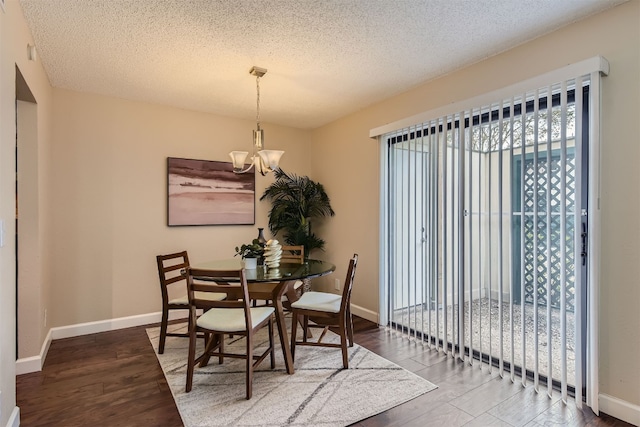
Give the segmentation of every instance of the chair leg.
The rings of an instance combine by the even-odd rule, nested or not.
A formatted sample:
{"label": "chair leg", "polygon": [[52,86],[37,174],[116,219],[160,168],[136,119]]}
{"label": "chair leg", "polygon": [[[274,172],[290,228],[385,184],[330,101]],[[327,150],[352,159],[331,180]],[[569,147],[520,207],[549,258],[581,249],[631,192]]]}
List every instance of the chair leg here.
{"label": "chair leg", "polygon": [[166,340],[167,329],[168,325],[168,310],[164,309],[163,309],[161,322],[160,335],[158,352],[159,354],[163,354]]}
{"label": "chair leg", "polygon": [[273,336],[274,332],[273,321],[273,316],[269,321],[268,325],[269,341],[270,353],[271,365],[271,369],[275,369],[275,356],[274,345]]}
{"label": "chair leg", "polygon": [[246,337],[246,398],[247,400],[251,399],[252,395],[253,368],[253,356],[252,335],[250,332]]}
{"label": "chair leg", "polygon": [[341,352],[342,350],[343,365],[345,369],[348,369],[348,363],[347,340],[347,333],[345,324],[342,322],[339,329],[340,334]]}
{"label": "chair leg", "polygon": [[292,310],[292,320],[291,341],[291,352],[292,360],[295,361],[295,354],[296,338],[297,332],[298,316],[296,312]]}
{"label": "chair leg", "polygon": [[210,334],[206,333],[205,336],[208,337],[205,341],[207,342],[199,367],[203,367],[207,366],[211,356],[210,353],[214,351],[218,347],[219,339],[219,334]]}
{"label": "chair leg", "polygon": [[305,315],[304,317],[303,315],[303,342],[307,342],[308,336],[309,324],[308,326],[309,321],[309,317]]}
{"label": "chair leg", "polygon": [[[299,322],[300,327],[304,328],[304,319],[299,317],[298,320],[298,324]],[[310,332],[307,328],[307,333],[309,337],[312,337],[311,330]]]}
{"label": "chair leg", "polygon": [[224,355],[223,357],[224,349],[224,343],[225,335],[224,334],[216,335],[219,342],[219,354],[220,352],[219,359],[219,364],[223,364],[224,360]]}
{"label": "chair leg", "polygon": [[195,327],[193,331],[190,330],[189,338],[188,361],[187,372],[186,385],[186,389],[185,389],[187,393],[191,391],[192,387],[193,374],[194,370],[195,358],[196,338],[197,340],[196,334]]}
{"label": "chair leg", "polygon": [[353,323],[352,316],[350,310],[347,310],[347,315],[346,319],[347,325],[347,331],[349,342],[349,347],[353,347],[354,343],[353,336]]}

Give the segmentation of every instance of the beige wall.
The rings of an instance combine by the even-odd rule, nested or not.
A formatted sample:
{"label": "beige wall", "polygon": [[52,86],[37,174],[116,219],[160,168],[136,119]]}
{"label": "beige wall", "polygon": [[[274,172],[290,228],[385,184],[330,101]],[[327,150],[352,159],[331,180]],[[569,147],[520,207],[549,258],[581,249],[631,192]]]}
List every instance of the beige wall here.
{"label": "beige wall", "polygon": [[313,178],[324,183],[331,197],[337,214],[327,230],[327,251],[329,259],[344,260],[354,251],[359,252],[361,258],[353,293],[353,303],[376,313],[378,309],[379,193],[379,148],[377,142],[368,138],[369,130],[397,120],[494,90],[596,55],[602,55],[610,61],[611,75],[603,79],[602,160],[601,204],[602,208],[602,245],[600,249],[602,260],[600,320],[600,392],[640,406],[640,262],[640,224],[636,218],[640,208],[640,169],[637,165],[640,158],[639,130],[640,100],[640,2],[634,0],[469,67],[435,80],[313,131]]}
{"label": "beige wall", "polygon": [[[161,302],[155,260],[157,254],[188,250],[192,263],[233,256],[235,246],[257,237],[257,226],[267,227],[268,202],[256,201],[256,225],[232,226],[168,227],[166,223],[166,158],[173,157],[228,161],[228,152],[235,148],[251,149],[251,133],[255,122],[229,119],[173,108],[54,89],[53,163],[56,172],[50,176],[55,202],[53,213],[54,233],[50,249],[55,264],[51,277],[51,285],[54,290],[49,309],[51,326],[61,326],[159,311]],[[303,174],[309,167],[309,132],[265,124],[266,145],[286,150],[280,165],[287,171]],[[258,174],[256,181],[257,200],[273,178],[273,174],[263,177]]]}

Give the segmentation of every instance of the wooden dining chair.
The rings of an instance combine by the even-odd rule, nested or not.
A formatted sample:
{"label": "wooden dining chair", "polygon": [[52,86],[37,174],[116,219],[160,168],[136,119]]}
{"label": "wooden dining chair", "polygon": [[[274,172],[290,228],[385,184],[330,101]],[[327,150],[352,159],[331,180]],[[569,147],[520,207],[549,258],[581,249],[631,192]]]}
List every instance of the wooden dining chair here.
{"label": "wooden dining chair", "polygon": [[[167,335],[168,336],[188,337],[188,333],[167,332],[169,313],[172,310],[189,310],[189,303],[187,295],[186,276],[184,273],[189,266],[189,260],[187,251],[174,253],[165,255],[159,255],[156,257],[162,298],[162,312],[160,334],[158,353],[163,355]],[[207,298],[218,300],[224,299],[227,294],[220,293],[216,294],[208,294]]]}
{"label": "wooden dining chair", "polygon": [[[201,368],[208,364],[210,357],[218,357],[219,363],[223,363],[224,357],[241,358],[246,360],[246,400],[250,399],[252,395],[253,370],[270,354],[271,369],[275,369],[275,360],[273,336],[274,307],[250,307],[247,282],[244,269],[224,271],[187,268],[187,285],[190,308],[190,321],[186,392],[191,392],[195,364],[199,362]],[[236,336],[246,336],[246,351],[242,354],[224,352],[224,334],[232,334]],[[262,354],[254,355],[254,336],[264,326],[268,326],[269,346]],[[211,336],[202,354],[195,358],[197,332]],[[202,294],[225,292],[230,295],[226,300],[218,301],[202,298]],[[202,316],[196,317],[196,309],[204,309]]]}
{"label": "wooden dining chair", "polygon": [[[304,264],[305,260],[305,249],[303,245],[283,245],[282,248],[281,260],[279,261],[282,263],[287,263]],[[303,286],[303,281],[297,279],[292,288],[297,292],[299,288]],[[287,299],[284,297],[283,302],[288,310],[289,306]]]}
{"label": "wooden dining chair", "polygon": [[[350,306],[350,299],[359,255],[354,254],[350,261],[342,295],[330,293],[309,291],[302,294],[301,298],[291,304],[292,318],[292,325],[297,325],[299,315],[303,317],[303,341],[296,341],[297,328],[292,326],[291,338],[291,350],[292,356],[295,361],[295,345],[335,347],[341,348],[344,368],[348,370],[348,359],[347,346],[353,347],[353,327]],[[337,327],[340,338],[340,344],[321,342],[330,327]],[[308,341],[308,328],[323,328],[323,331],[316,342]],[[314,323],[309,323],[310,319]]]}
{"label": "wooden dining chair", "polygon": [[281,263],[292,263],[303,264],[305,259],[305,250],[303,245],[282,245],[281,248],[282,249],[281,260],[280,258]]}

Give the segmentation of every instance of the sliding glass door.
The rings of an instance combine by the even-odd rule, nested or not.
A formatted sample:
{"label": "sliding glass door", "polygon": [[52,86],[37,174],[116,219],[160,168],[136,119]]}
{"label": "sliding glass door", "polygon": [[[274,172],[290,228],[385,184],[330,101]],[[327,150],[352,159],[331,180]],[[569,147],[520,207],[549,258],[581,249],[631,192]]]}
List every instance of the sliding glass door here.
{"label": "sliding glass door", "polygon": [[387,170],[387,244],[386,311],[390,328],[454,356],[500,373],[551,393],[554,386],[561,390],[563,397],[584,383],[583,373],[574,361],[583,359],[583,322],[586,305],[587,262],[586,249],[589,139],[589,80],[587,76],[570,80],[426,122],[385,135]]}

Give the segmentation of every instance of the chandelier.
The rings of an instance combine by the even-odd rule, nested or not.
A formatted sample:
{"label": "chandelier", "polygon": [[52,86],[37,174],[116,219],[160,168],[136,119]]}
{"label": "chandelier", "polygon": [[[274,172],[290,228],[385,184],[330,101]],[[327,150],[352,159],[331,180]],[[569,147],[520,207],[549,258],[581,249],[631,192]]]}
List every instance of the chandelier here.
{"label": "chandelier", "polygon": [[233,171],[236,173],[245,173],[251,170],[255,166],[256,171],[260,172],[263,176],[272,171],[278,168],[279,160],[285,151],[273,150],[264,150],[264,132],[260,125],[260,78],[266,74],[267,70],[259,67],[253,66],[249,72],[252,75],[256,76],[257,98],[257,112],[256,117],[257,125],[257,129],[253,131],[253,151],[250,163],[245,169],[245,161],[249,153],[245,151],[233,151],[229,153],[233,163]]}

